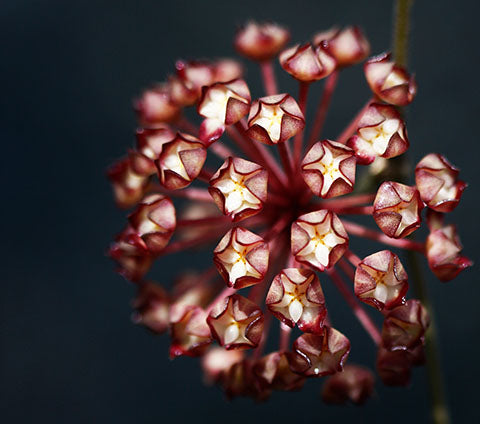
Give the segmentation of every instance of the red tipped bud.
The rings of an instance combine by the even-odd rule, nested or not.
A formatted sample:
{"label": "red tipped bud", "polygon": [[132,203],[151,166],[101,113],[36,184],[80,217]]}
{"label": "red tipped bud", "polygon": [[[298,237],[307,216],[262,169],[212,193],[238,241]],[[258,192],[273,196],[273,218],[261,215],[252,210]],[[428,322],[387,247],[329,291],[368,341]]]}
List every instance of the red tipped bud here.
{"label": "red tipped bud", "polygon": [[133,306],[136,310],[132,317],[134,323],[143,325],[155,333],[161,334],[167,330],[169,323],[169,300],[166,291],[160,286],[154,283],[147,282],[140,285],[137,295],[133,302]]}
{"label": "red tipped bud", "polygon": [[393,238],[403,238],[410,234],[420,226],[421,220],[420,213],[424,206],[417,188],[395,182],[387,181],[380,186],[375,197],[373,216],[377,224],[386,235]]}
{"label": "red tipped bud", "polygon": [[249,90],[247,84],[242,80],[238,79],[227,83],[216,83],[207,87],[203,87],[202,94],[197,110],[200,115],[206,118],[201,124],[199,132],[199,136],[205,143],[209,144],[220,138],[224,131],[226,126],[232,125],[240,120],[249,112],[251,99]]}
{"label": "red tipped bud", "polygon": [[304,332],[321,333],[326,315],[325,301],[323,292],[319,280],[313,271],[293,268],[284,269],[283,271],[274,278],[267,295],[266,300],[266,304],[271,312],[275,316],[285,324],[293,328],[297,323],[300,330]]}
{"label": "red tipped bud", "polygon": [[129,155],[132,171],[140,175],[150,176],[156,172],[156,167],[154,162],[159,156],[162,150],[162,145],[174,138],[175,134],[168,126],[165,125],[159,128],[149,129],[140,129],[136,131],[137,143],[137,149],[130,151]]}
{"label": "red tipped bud", "polygon": [[327,210],[320,210],[300,216],[292,225],[291,230],[291,251],[297,261],[311,266],[321,271],[331,267],[341,258],[348,246],[348,236],[340,220],[336,214]]}
{"label": "red tipped bud", "polygon": [[362,116],[358,124],[357,134],[348,140],[347,145],[355,150],[358,163],[365,165],[372,163],[377,157],[390,158],[403,154],[409,146],[405,125],[399,114],[393,106],[374,103],[373,102]]}
{"label": "red tipped bud", "polygon": [[261,211],[263,205],[267,198],[267,187],[268,173],[260,166],[254,163],[238,158],[229,157],[211,179],[209,191],[215,202],[223,214],[227,215],[235,222],[239,221],[256,214]]}
{"label": "red tipped bud", "polygon": [[302,163],[302,174],[305,181],[314,194],[323,198],[328,198],[342,195],[352,192],[355,181],[355,169],[356,161],[353,150],[340,143],[328,140],[324,140],[315,144],[306,155]]}
{"label": "red tipped bud", "polygon": [[206,322],[206,312],[198,306],[194,306],[172,305],[170,316],[171,330],[171,336],[170,357],[173,358],[179,356],[200,356],[204,354],[211,342],[210,330]]}
{"label": "red tipped bud", "polygon": [[305,377],[295,373],[290,369],[287,358],[285,353],[281,352],[274,352],[258,360],[252,369],[258,379],[260,386],[266,388],[283,391],[293,391],[300,390],[303,386],[305,381]]}
{"label": "red tipped bud", "polygon": [[307,376],[314,377],[319,377],[332,374],[336,372],[341,371],[350,351],[350,342],[342,333],[330,327],[324,327],[323,335],[305,334],[296,339],[293,345],[293,352],[288,354],[289,365],[294,372]]}
{"label": "red tipped bud", "polygon": [[152,265],[153,258],[144,242],[131,227],[127,227],[123,232],[118,235],[109,250],[109,254],[112,259],[118,263],[119,267],[117,271],[127,279],[134,282],[141,281]]}
{"label": "red tipped bud", "polygon": [[327,379],[322,390],[322,398],[326,403],[333,404],[343,404],[350,402],[359,405],[365,403],[366,400],[371,397],[373,393],[375,380],[373,374],[369,369],[355,365],[346,365],[342,371],[335,374]]}
{"label": "red tipped bud", "polygon": [[120,208],[127,208],[132,206],[138,202],[144,195],[148,182],[148,177],[144,175],[138,174],[132,169],[132,164],[130,159],[123,159],[112,165],[108,171],[108,177],[112,184],[115,200],[117,204]]}
{"label": "red tipped bud", "polygon": [[257,283],[263,279],[268,268],[268,263],[269,253],[268,244],[259,236],[247,230],[240,227],[235,227],[227,232],[214,250],[214,261],[220,273],[229,286],[237,289],[249,286]]}
{"label": "red tipped bud", "polygon": [[181,109],[173,100],[170,93],[170,88],[168,84],[162,84],[144,92],[141,97],[134,102],[134,108],[137,114],[139,122],[142,126],[154,127],[163,123],[167,123],[173,121],[178,118]]}
{"label": "red tipped bud", "polygon": [[382,346],[389,350],[407,350],[412,349],[419,345],[423,345],[424,337],[425,332],[429,325],[429,318],[426,310],[418,300],[413,299],[406,301],[405,305],[399,306],[392,310],[385,318],[382,330]]}
{"label": "red tipped bud", "polygon": [[466,257],[461,255],[462,247],[456,229],[454,225],[446,225],[432,228],[426,242],[426,253],[429,265],[434,274],[442,281],[445,282],[452,280],[461,272],[473,264],[471,260]]}
{"label": "red tipped bud", "polygon": [[158,254],[167,245],[176,227],[176,218],[174,205],[170,198],[160,194],[151,194],[144,198],[139,204],[136,210],[129,217],[129,221],[133,229],[144,241],[151,254]]}
{"label": "red tipped bud", "polygon": [[225,373],[227,373],[232,366],[243,359],[244,355],[242,351],[237,349],[231,350],[226,350],[220,347],[212,347],[202,358],[202,367],[205,379],[208,384],[219,381]]}
{"label": "red tipped bud", "polygon": [[297,45],[282,52],[279,57],[280,63],[283,69],[299,81],[308,82],[312,82],[326,77],[334,71],[336,67],[336,60],[330,54],[323,43],[314,47],[309,43],[302,45]]}
{"label": "red tipped bud", "polygon": [[253,102],[250,111],[248,119],[248,135],[253,139],[266,144],[275,144],[285,141],[293,136],[303,129],[305,125],[305,119],[296,101],[289,94],[280,94],[272,96],[263,97]]}
{"label": "red tipped bud", "polygon": [[261,310],[257,305],[241,295],[235,294],[228,297],[223,301],[216,304],[207,319],[213,337],[223,346],[227,349],[256,347],[260,341],[263,331],[264,318]]}
{"label": "red tipped bud", "polygon": [[181,189],[189,185],[200,173],[206,158],[207,152],[205,147],[201,141],[192,136],[178,132],[174,139],[163,145],[162,152],[156,163],[159,173],[160,182],[169,190]]}
{"label": "red tipped bud", "polygon": [[405,295],[408,289],[408,277],[397,255],[387,250],[383,250],[367,257],[360,262],[356,269],[354,287],[356,296],[362,301],[375,307],[379,310],[385,309],[391,309],[405,302]]}
{"label": "red tipped bud", "polygon": [[330,54],[335,58],[338,66],[349,66],[360,62],[366,58],[370,53],[370,46],[368,41],[358,26],[350,26],[343,29],[333,28],[331,30],[316,34],[314,37],[314,44],[318,45],[324,41],[328,42],[327,46]]}
{"label": "red tipped bud", "polygon": [[424,157],[417,165],[415,169],[416,184],[422,199],[430,208],[438,212],[451,212],[458,205],[461,195],[466,187],[466,183],[457,179],[459,170],[449,163],[445,157],[439,154],[431,153]]}
{"label": "red tipped bud", "polygon": [[288,30],[276,24],[270,23],[258,24],[254,22],[249,22],[246,26],[240,29],[236,35],[235,40],[235,48],[240,54],[252,60],[259,61],[266,61],[277,55],[279,51],[283,48],[290,38],[290,34]]}
{"label": "red tipped bud", "polygon": [[405,106],[412,102],[416,94],[417,86],[414,77],[409,75],[403,67],[397,65],[390,60],[390,54],[384,53],[368,60],[364,66],[365,75],[368,83],[372,91],[382,100],[388,103],[398,106]]}

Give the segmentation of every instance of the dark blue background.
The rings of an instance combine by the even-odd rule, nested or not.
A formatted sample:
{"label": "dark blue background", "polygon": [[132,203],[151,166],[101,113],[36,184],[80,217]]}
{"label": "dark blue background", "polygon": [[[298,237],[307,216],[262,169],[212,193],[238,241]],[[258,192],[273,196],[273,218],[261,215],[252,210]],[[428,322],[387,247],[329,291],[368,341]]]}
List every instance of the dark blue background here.
{"label": "dark blue background", "polygon": [[[129,322],[134,288],[113,273],[112,265],[103,253],[113,234],[122,228],[125,216],[114,207],[104,169],[132,144],[135,122],[130,100],[153,81],[164,79],[177,58],[228,56],[234,54],[231,42],[236,26],[249,18],[276,20],[291,27],[294,41],[306,40],[316,31],[336,24],[360,23],[370,38],[374,54],[389,48],[391,33],[391,5],[389,1],[202,1],[127,1],[3,0],[0,9],[1,89],[2,191],[2,264],[0,302],[1,349],[0,364],[0,414],[3,422],[29,423],[33,422],[70,423],[103,422],[121,423],[198,422],[353,422],[427,422],[428,413],[427,392],[424,369],[415,370],[412,387],[405,389],[388,389],[377,383],[376,396],[363,409],[328,407],[319,401],[320,382],[310,381],[300,394],[275,394],[267,404],[255,404],[249,400],[225,401],[221,391],[203,386],[197,360],[180,358],[172,362],[167,359],[168,337],[154,337]],[[466,253],[474,259],[478,256],[478,124],[479,71],[478,2],[417,1],[413,10],[413,33],[411,41],[411,69],[416,72],[420,91],[409,112],[408,127],[412,146],[410,154],[415,163],[429,151],[441,152],[462,169],[462,177],[470,183],[458,210],[451,215],[458,225]],[[475,267],[449,284],[441,284],[426,270],[440,328],[441,352],[454,423],[480,421],[478,404],[479,312],[480,289]],[[368,92],[360,67],[343,73],[324,134],[333,138],[367,98]],[[325,282],[324,286],[335,325],[352,339],[352,360],[372,365],[375,350],[344,304]],[[184,265],[177,257],[157,269],[157,279],[166,280]],[[249,79],[255,95],[261,94],[256,67],[249,67]],[[283,86],[296,92],[293,82],[286,76],[281,79]],[[359,255],[372,252],[357,242]]]}

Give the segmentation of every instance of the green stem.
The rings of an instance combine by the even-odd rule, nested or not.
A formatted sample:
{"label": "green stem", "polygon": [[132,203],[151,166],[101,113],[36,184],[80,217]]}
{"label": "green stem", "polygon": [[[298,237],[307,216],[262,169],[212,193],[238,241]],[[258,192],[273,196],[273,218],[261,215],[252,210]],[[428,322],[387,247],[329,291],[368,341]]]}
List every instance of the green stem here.
{"label": "green stem", "polygon": [[[408,257],[409,267],[412,272],[412,281],[416,293],[419,299],[428,311],[430,316],[430,327],[426,334],[425,350],[428,381],[432,406],[432,419],[435,424],[450,424],[450,419],[444,384],[444,380],[439,355],[439,349],[436,325],[433,308],[428,295],[427,285],[422,272],[418,257],[418,253],[413,251],[408,251]],[[397,64],[406,67],[408,60],[408,39],[410,27],[410,11],[413,4],[413,0],[396,0],[394,24],[393,55],[394,59]],[[406,181],[408,177],[406,162],[405,156],[401,156],[395,164],[395,168],[399,179]]]}
{"label": "green stem", "polygon": [[410,10],[413,4],[413,0],[396,0],[394,24],[393,54],[396,64],[406,67],[408,60],[408,38],[410,26]]}
{"label": "green stem", "polygon": [[438,346],[438,334],[434,315],[434,311],[428,295],[427,285],[423,277],[421,267],[418,258],[417,252],[412,251],[408,251],[408,259],[413,283],[417,296],[429,313],[430,319],[430,326],[426,333],[425,348],[426,363],[430,393],[432,405],[432,419],[435,424],[450,424],[450,418],[445,390],[444,380],[442,372]]}

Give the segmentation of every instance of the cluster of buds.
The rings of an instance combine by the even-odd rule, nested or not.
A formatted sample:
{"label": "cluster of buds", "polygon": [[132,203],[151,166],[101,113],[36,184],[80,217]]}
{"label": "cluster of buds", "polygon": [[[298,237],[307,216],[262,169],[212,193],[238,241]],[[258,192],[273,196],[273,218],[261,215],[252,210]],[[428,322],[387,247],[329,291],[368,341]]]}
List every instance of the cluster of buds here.
{"label": "cluster of buds", "polygon": [[[290,33],[280,25],[249,23],[238,31],[234,45],[240,54],[259,63],[266,95],[253,100],[247,82],[242,79],[242,66],[234,60],[176,62],[176,72],[165,82],[144,92],[135,104],[139,125],[136,147],[108,171],[117,205],[133,209],[125,229],[116,237],[109,252],[124,277],[139,286],[132,319],[157,334],[168,332],[171,338],[170,356],[201,356],[206,382],[221,385],[228,397],[248,396],[265,401],[274,390],[300,390],[307,378],[325,378],[322,396],[327,403],[363,403],[373,393],[374,374],[365,367],[345,363],[351,351],[349,338],[332,325],[323,288],[333,283],[378,349],[376,367],[381,380],[388,385],[407,385],[412,368],[424,362],[423,346],[429,323],[428,312],[418,300],[408,299],[409,278],[399,256],[389,249],[410,249],[424,254],[433,273],[442,281],[449,281],[472,264],[463,254],[455,226],[444,224],[444,215],[456,207],[467,184],[457,179],[459,171],[438,153],[425,156],[415,168],[415,186],[409,186],[397,181],[383,181],[375,193],[357,193],[355,185],[357,166],[371,166],[402,154],[409,148],[406,126],[398,106],[408,105],[417,93],[414,78],[386,54],[369,59],[364,66],[364,74],[374,96],[337,138],[320,139],[320,133],[339,73],[346,67],[362,62],[370,53],[370,45],[359,27],[335,28],[315,34],[313,41],[286,48]],[[146,278],[154,261],[168,255],[210,245],[213,262],[206,270],[182,275],[170,291]],[[278,90],[272,64],[276,56],[284,70],[299,82],[299,99]],[[326,84],[313,124],[308,126],[305,117],[309,85],[324,78]],[[370,239],[387,246],[360,258],[348,248],[351,236]],[[424,242],[405,238],[421,226],[425,209],[430,233]],[[265,352],[272,322],[278,322],[280,336],[277,350]],[[350,215],[368,215],[381,231],[348,220]],[[190,106],[198,115],[198,122],[190,122],[183,111]],[[383,326],[380,330],[368,313],[382,313]],[[212,168],[212,154],[221,159],[221,167]],[[293,341],[290,337],[295,326],[302,333]],[[309,142],[304,144],[304,132],[311,126]],[[271,149],[278,150],[280,164]],[[225,143],[227,136],[235,145]]]}

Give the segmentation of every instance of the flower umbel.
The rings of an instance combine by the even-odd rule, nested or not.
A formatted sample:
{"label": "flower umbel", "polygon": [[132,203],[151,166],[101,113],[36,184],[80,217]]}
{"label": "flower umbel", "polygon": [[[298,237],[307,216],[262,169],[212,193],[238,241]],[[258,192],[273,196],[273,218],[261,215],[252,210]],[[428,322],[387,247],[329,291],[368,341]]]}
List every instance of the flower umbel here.
{"label": "flower umbel", "polygon": [[[384,180],[375,192],[360,192],[355,180],[407,151],[410,143],[400,107],[412,103],[417,89],[414,77],[384,54],[368,59],[363,68],[373,96],[338,137],[322,140],[319,136],[339,74],[344,68],[362,62],[370,52],[369,42],[357,26],[318,32],[312,41],[284,49],[291,34],[279,25],[250,22],[237,33],[234,45],[240,54],[259,63],[266,95],[253,100],[240,63],[230,59],[207,61],[177,61],[174,73],[165,82],[145,91],[134,104],[139,124],[136,147],[110,168],[108,173],[118,207],[133,209],[124,228],[108,250],[120,273],[138,287],[133,320],[159,335],[168,329],[171,339],[170,356],[201,356],[207,382],[220,384],[228,397],[249,396],[265,401],[274,390],[300,390],[306,379],[328,376],[321,395],[327,403],[363,403],[373,393],[374,377],[370,370],[353,364],[344,366],[351,350],[348,337],[334,327],[327,308],[343,308],[352,313],[378,348],[376,367],[381,380],[388,385],[408,385],[411,368],[424,362],[423,344],[429,323],[428,310],[416,299],[408,299],[408,276],[398,254],[402,249],[422,252],[434,274],[442,281],[450,281],[473,263],[465,257],[454,225],[444,224],[444,215],[456,208],[467,184],[458,179],[459,171],[440,154],[430,152],[415,168],[415,186]],[[145,278],[156,260],[195,248],[207,249],[212,263],[205,270],[180,276],[171,289]],[[299,97],[278,91],[273,66],[275,60],[299,82]],[[324,79],[324,90],[314,121],[305,120],[309,86]],[[385,246],[361,258],[348,247],[351,236],[367,238]],[[333,283],[348,306],[329,304],[322,289]],[[421,226],[424,208],[430,233],[424,242],[406,237]],[[280,339],[276,350],[265,353],[273,321],[279,324]],[[372,228],[352,222],[350,215],[370,216]],[[383,327],[379,329],[369,314],[382,312]],[[198,114],[196,120],[187,118],[187,109]],[[291,330],[303,333],[291,343]]]}

